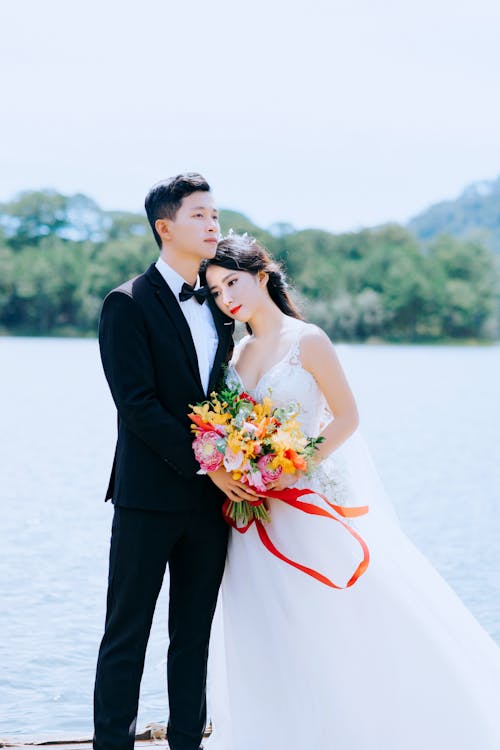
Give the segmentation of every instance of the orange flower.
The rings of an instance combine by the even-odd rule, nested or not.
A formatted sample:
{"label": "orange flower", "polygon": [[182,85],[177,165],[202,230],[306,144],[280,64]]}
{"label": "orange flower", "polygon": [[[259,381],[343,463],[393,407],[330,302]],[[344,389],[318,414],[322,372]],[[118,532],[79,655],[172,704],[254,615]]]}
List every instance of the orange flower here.
{"label": "orange flower", "polygon": [[258,423],[255,435],[257,439],[264,437],[266,434],[268,426],[272,423],[272,419],[268,417],[263,420],[259,423]]}
{"label": "orange flower", "polygon": [[201,416],[197,414],[191,413],[187,416],[194,422],[197,427],[203,431],[213,431],[214,427],[203,420]]}
{"label": "orange flower", "polygon": [[297,454],[296,451],[290,448],[286,450],[284,454],[287,459],[291,460],[296,469],[300,471],[305,471],[307,468],[307,463],[305,459]]}

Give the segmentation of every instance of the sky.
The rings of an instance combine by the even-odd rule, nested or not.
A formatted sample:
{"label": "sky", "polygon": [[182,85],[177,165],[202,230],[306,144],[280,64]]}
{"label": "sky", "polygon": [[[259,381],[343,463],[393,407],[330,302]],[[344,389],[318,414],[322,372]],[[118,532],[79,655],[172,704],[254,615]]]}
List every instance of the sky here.
{"label": "sky", "polygon": [[285,221],[297,228],[314,227],[343,232],[392,221],[404,222],[434,202],[457,196],[469,182],[496,178],[500,172],[500,4],[495,0],[313,0],[256,0],[243,4],[233,0],[155,0],[70,3],[65,0],[21,0],[3,5],[0,15],[2,42],[0,50],[0,201],[10,200],[20,190],[50,188],[66,193],[84,192],[106,209],[142,210],[144,196],[153,182],[184,171],[200,171],[208,178],[219,206],[241,211],[262,227]]}

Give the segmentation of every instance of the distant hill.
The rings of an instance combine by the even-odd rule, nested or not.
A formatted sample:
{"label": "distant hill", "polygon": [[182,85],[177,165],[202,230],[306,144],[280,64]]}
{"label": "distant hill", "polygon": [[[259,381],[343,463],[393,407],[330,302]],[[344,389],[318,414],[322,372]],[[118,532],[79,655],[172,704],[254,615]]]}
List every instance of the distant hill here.
{"label": "distant hill", "polygon": [[252,233],[262,231],[260,227],[255,224],[246,216],[240,212],[228,209],[222,209],[220,212],[220,217],[221,229],[223,233],[227,233],[228,229],[232,229],[236,232],[241,233],[245,232]]}
{"label": "distant hill", "polygon": [[274,239],[271,232],[258,226],[242,213],[233,210],[225,209],[220,210],[220,222],[222,234],[226,234],[230,230],[240,234],[247,233],[256,238],[273,251],[274,247]]}
{"label": "distant hill", "polygon": [[497,253],[500,254],[500,175],[496,180],[476,182],[470,185],[454,200],[443,201],[433,205],[428,209],[415,217],[408,223],[408,228],[416,234],[418,238],[424,242],[431,240],[439,234],[447,234],[462,238],[478,237]]}

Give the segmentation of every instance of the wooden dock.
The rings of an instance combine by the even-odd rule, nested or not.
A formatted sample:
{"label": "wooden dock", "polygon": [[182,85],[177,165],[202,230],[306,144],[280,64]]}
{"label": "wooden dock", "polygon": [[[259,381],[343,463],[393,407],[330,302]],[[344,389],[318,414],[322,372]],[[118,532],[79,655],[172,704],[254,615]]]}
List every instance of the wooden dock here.
{"label": "wooden dock", "polygon": [[[5,739],[0,740],[0,748],[10,748],[13,750],[92,750],[92,740],[59,740],[43,742],[28,742]],[[150,748],[162,746],[168,750],[168,743],[164,740],[141,740],[136,742],[134,746],[136,750],[146,750]]]}
{"label": "wooden dock", "polygon": [[[9,738],[0,738],[0,748],[11,748],[14,750],[92,750],[92,738],[64,738],[56,739],[48,737],[35,739],[29,737]],[[156,723],[146,724],[144,731],[136,735],[135,742],[135,750],[149,750],[155,747],[162,747],[166,750],[168,750],[168,743],[166,739],[166,729],[165,725]],[[212,727],[209,724],[205,737],[209,736]]]}
{"label": "wooden dock", "polygon": [[[91,750],[92,746],[92,740],[61,740],[38,742],[28,742],[20,741],[18,742],[14,739],[0,739],[0,748],[10,748],[14,750]],[[156,747],[162,747],[168,750],[168,743],[164,740],[153,740],[136,740],[135,746],[135,750],[146,750]]]}

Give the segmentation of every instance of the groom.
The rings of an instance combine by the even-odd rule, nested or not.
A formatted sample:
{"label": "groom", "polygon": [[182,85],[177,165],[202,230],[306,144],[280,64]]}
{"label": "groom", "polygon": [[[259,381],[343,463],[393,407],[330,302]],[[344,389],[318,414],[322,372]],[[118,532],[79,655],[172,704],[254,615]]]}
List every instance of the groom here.
{"label": "groom", "polygon": [[[118,412],[118,436],[115,457],[106,499],[112,498],[114,509],[111,543],[105,630],[99,653],[94,694],[95,750],[130,750],[134,743],[140,683],[153,614],[167,564],[170,577],[168,673],[169,714],[168,737],[171,750],[198,750],[206,722],[206,666],[210,630],[225,560],[228,531],[220,510],[225,492],[235,492],[231,478],[222,470],[207,477],[197,475],[198,465],[194,457],[188,417],[189,405],[204,400],[216,385],[231,352],[233,324],[218,309],[204,288],[196,288],[200,262],[215,255],[219,233],[218,215],[208,183],[200,174],[186,173],[155,185],[146,196],[146,211],[161,257],[143,274],[112,291],[105,299],[98,331],[103,368]],[[243,487],[236,492],[246,498]]]}

